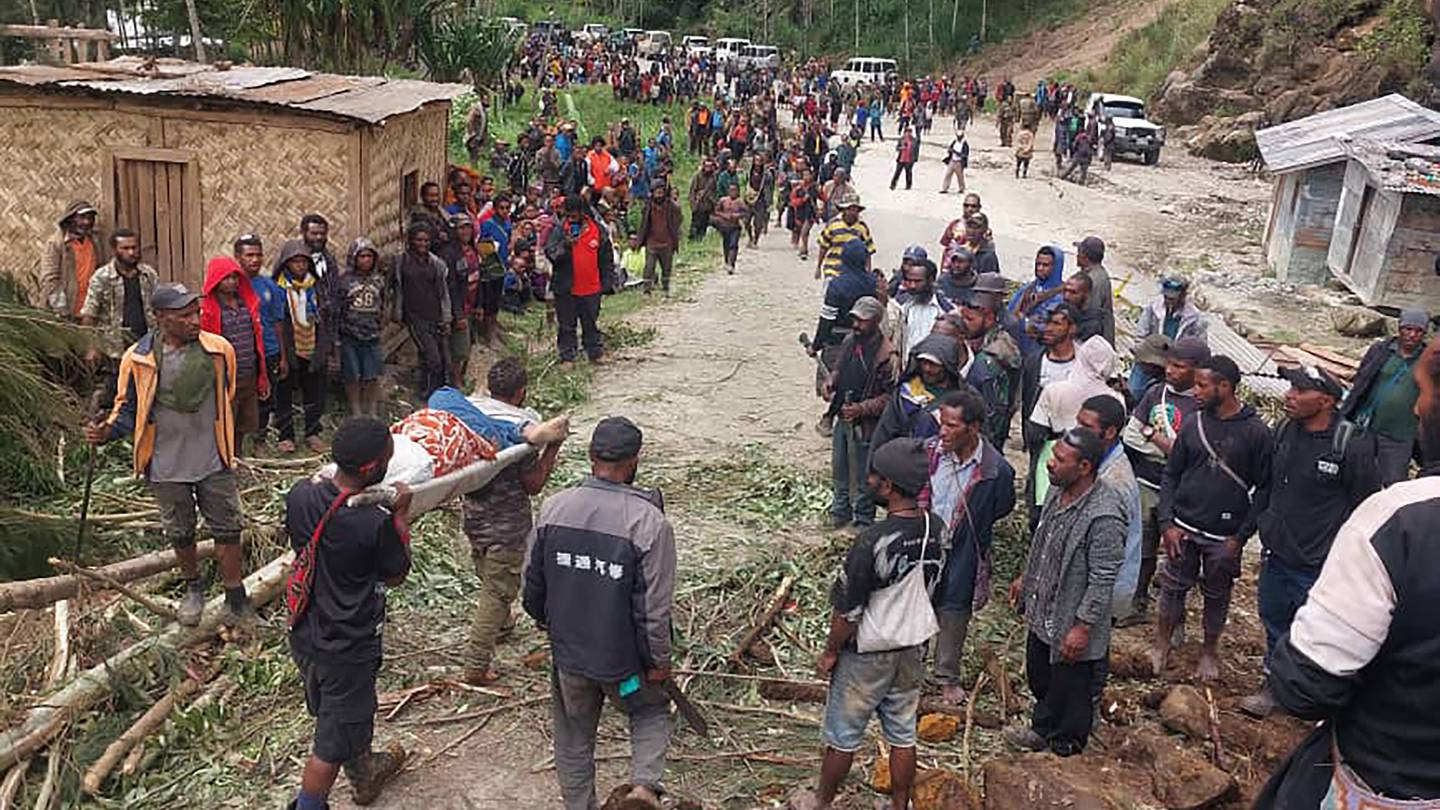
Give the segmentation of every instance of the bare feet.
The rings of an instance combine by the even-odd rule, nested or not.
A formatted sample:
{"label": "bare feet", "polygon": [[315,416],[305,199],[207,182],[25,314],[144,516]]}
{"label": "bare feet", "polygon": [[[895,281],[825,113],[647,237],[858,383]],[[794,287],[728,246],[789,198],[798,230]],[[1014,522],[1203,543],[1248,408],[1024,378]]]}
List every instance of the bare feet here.
{"label": "bare feet", "polygon": [[628,797],[629,799],[638,800],[649,804],[656,808],[661,807],[661,803],[657,794],[647,787],[643,785],[634,785],[631,790]]}
{"label": "bare feet", "polygon": [[277,443],[277,452],[284,455],[289,455],[294,453],[296,449],[296,446],[293,440],[285,439]]}
{"label": "bare feet", "polygon": [[1150,658],[1152,669],[1152,674],[1156,677],[1161,677],[1168,663],[1170,651],[1170,647],[1167,639],[1163,641],[1157,640],[1152,647],[1150,654]]}
{"label": "bare feet", "polygon": [[962,686],[952,684],[943,686],[941,692],[941,700],[945,703],[957,707],[964,706],[968,698],[966,691]]}
{"label": "bare feet", "polygon": [[817,793],[813,790],[803,789],[790,797],[787,804],[788,810],[830,810],[830,805],[821,803]]}
{"label": "bare feet", "polygon": [[538,445],[546,445],[563,441],[569,433],[569,416],[561,416],[540,423],[529,425],[523,434],[528,443]]}
{"label": "bare feet", "polygon": [[1196,674],[1199,679],[1204,682],[1212,682],[1218,679],[1220,675],[1218,658],[1213,651],[1203,648],[1197,665]]}

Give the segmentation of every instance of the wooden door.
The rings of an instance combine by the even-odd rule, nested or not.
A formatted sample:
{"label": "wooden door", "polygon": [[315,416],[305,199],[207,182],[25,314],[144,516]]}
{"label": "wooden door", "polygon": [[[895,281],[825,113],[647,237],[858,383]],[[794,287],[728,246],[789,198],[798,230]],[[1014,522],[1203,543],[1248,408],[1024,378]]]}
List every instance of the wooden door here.
{"label": "wooden door", "polygon": [[114,228],[127,228],[138,233],[143,261],[157,269],[161,281],[181,282],[197,291],[201,289],[203,278],[198,170],[193,154],[177,150],[138,149],[115,151],[111,157],[108,179]]}

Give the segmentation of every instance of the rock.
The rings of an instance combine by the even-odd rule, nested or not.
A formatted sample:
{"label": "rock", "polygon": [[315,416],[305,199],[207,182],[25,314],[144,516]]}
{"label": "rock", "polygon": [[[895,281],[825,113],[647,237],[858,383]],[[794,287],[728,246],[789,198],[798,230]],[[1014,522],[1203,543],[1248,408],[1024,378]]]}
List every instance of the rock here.
{"label": "rock", "polygon": [[1169,691],[1159,708],[1162,724],[1171,730],[1183,733],[1196,740],[1207,740],[1210,735],[1209,705],[1201,692],[1194,687],[1187,685],[1178,685]]}
{"label": "rock", "polygon": [[982,805],[975,790],[958,775],[948,770],[937,769],[921,770],[917,775],[912,795],[911,806],[914,810],[980,810]]}
{"label": "rock", "polygon": [[948,741],[954,738],[958,732],[960,725],[957,716],[935,713],[923,715],[918,723],[918,737],[928,743],[938,743]]}
{"label": "rock", "polygon": [[1212,765],[1202,757],[1179,746],[1173,746],[1173,750],[1157,756],[1152,774],[1155,795],[1168,810],[1205,810],[1233,798],[1239,786],[1231,775]]}
{"label": "rock", "polygon": [[991,759],[984,765],[984,810],[1015,810],[1020,807],[1035,810],[1112,810],[1141,805],[1138,801],[1124,802],[1120,796],[1112,796],[1093,762],[1087,762],[1084,757],[1057,758],[1049,754],[1028,754],[1020,757]]}
{"label": "rock", "polygon": [[1206,115],[1194,129],[1181,133],[1187,136],[1183,140],[1186,148],[1191,154],[1216,160],[1239,163],[1251,160],[1258,153],[1253,130],[1262,123],[1265,114],[1257,111],[1234,116]]}
{"label": "rock", "polygon": [[877,751],[874,761],[870,784],[873,790],[879,793],[889,795],[891,788],[891,775],[888,756],[883,747],[877,746]]}
{"label": "rock", "polygon": [[1334,327],[1339,334],[1350,337],[1363,338],[1384,336],[1388,331],[1388,320],[1384,315],[1364,307],[1348,306],[1331,311],[1331,320]]}

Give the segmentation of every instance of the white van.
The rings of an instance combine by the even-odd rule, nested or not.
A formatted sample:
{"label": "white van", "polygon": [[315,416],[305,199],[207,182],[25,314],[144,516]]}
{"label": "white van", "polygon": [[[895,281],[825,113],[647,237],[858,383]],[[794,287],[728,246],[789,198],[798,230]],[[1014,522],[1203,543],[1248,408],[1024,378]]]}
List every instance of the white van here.
{"label": "white van", "polygon": [[696,35],[687,35],[682,38],[681,45],[681,49],[685,54],[693,56],[708,56],[712,54],[713,50],[710,46],[708,37]]}
{"label": "white van", "polygon": [[898,73],[898,64],[895,59],[870,57],[855,57],[848,60],[844,68],[831,72],[831,80],[844,88],[884,84]]}
{"label": "white van", "polygon": [[717,62],[723,64],[739,57],[745,47],[751,44],[750,40],[742,38],[718,38],[714,44],[714,55]]}
{"label": "white van", "polygon": [[671,35],[668,31],[652,30],[646,32],[641,38],[637,47],[638,54],[644,56],[658,55],[669,49],[672,43]]}
{"label": "white van", "polygon": [[737,62],[741,67],[755,69],[778,69],[780,65],[780,58],[778,50],[775,46],[763,45],[748,45],[743,48]]}

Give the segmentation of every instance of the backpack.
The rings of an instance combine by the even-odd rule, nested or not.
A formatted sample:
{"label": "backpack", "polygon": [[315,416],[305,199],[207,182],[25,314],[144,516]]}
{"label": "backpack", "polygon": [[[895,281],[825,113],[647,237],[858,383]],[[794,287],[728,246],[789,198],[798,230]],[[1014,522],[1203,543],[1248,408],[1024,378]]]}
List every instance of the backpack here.
{"label": "backpack", "polygon": [[[1352,422],[1337,413],[1330,448],[1319,460],[1321,471],[1327,475],[1338,477],[1342,474],[1346,454],[1351,440],[1358,434],[1363,434],[1364,430]],[[1288,439],[1289,430],[1294,423],[1288,419],[1284,419],[1276,425],[1273,451],[1277,456]]]}
{"label": "backpack", "polygon": [[896,583],[873,591],[861,618],[856,637],[857,648],[860,653],[891,651],[915,646],[923,643],[935,635],[939,629],[933,606],[925,587],[923,571],[931,526],[929,509],[923,511],[925,529],[919,561]]}
{"label": "backpack", "polygon": [[317,524],[307,545],[297,553],[286,586],[286,602],[289,615],[288,626],[293,629],[302,617],[309,606],[313,587],[315,571],[318,564],[318,552],[320,540],[327,522],[353,492],[342,489]]}

